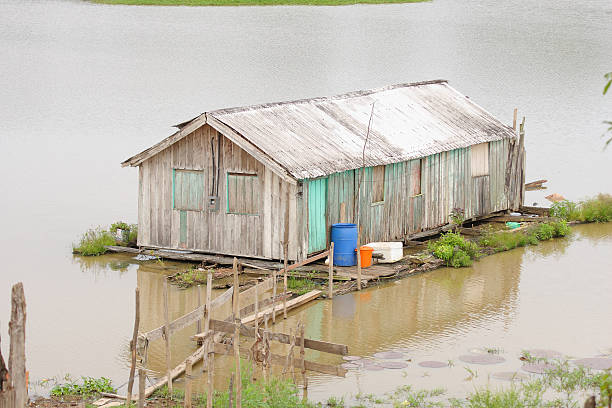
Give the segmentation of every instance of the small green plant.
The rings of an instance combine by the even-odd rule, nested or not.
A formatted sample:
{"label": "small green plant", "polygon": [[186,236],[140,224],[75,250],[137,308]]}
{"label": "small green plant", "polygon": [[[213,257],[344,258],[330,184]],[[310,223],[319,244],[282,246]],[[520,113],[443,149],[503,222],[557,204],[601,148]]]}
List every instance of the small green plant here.
{"label": "small green plant", "polygon": [[552,204],[550,212],[551,216],[560,218],[566,221],[597,222],[612,222],[612,195],[606,194],[600,194],[595,197],[577,203],[566,200]]}
{"label": "small green plant", "polygon": [[343,407],[341,408],[345,407],[345,405],[344,398],[337,398],[333,396],[331,398],[330,396],[326,402],[326,405],[329,407],[338,408]]}
{"label": "small green plant", "polygon": [[550,215],[567,221],[571,221],[580,220],[580,211],[577,204],[571,201],[563,200],[552,204],[550,210]]}
{"label": "small green plant", "polygon": [[459,228],[463,223],[465,220],[465,211],[461,208],[453,208],[452,212],[449,215],[450,218],[452,222],[455,227],[455,232],[457,232]]}
{"label": "small green plant", "polygon": [[456,268],[470,266],[472,265],[473,260],[477,258],[480,252],[480,247],[475,243],[467,240],[458,233],[450,232],[441,235],[439,240],[428,242],[428,248],[433,254],[437,258],[444,260],[447,266],[452,266]]}
{"label": "small green plant", "polygon": [[100,255],[106,252],[105,246],[115,245],[115,238],[108,232],[99,227],[95,229],[91,229],[84,233],[77,244],[73,244],[73,252],[86,256],[95,256]]}
{"label": "small green plant", "polygon": [[287,281],[287,286],[288,290],[289,290],[297,295],[302,295],[311,291],[315,289],[319,286],[314,280],[307,278],[301,278],[292,276],[288,276]]}
{"label": "small green plant", "polygon": [[86,397],[98,394],[102,392],[115,393],[116,389],[112,386],[112,382],[110,379],[103,377],[99,378],[87,377],[81,377],[81,383],[76,382],[68,374],[65,378],[66,383],[59,384],[52,388],[49,394],[54,397],[75,396],[84,396]]}

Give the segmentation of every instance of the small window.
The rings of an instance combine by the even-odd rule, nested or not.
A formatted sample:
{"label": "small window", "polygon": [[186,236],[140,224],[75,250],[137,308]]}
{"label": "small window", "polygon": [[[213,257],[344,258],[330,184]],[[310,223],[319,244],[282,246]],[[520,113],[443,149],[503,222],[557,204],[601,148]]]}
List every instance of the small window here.
{"label": "small window", "polygon": [[376,166],[372,168],[372,203],[384,202],[385,181],[385,165],[381,166]]}
{"label": "small window", "polygon": [[412,160],[411,165],[410,171],[411,171],[410,184],[411,190],[409,195],[413,197],[422,194],[421,185],[421,180],[422,168],[423,160]]}
{"label": "small window", "polygon": [[173,169],[173,209],[183,210],[202,211],[204,204],[204,173],[200,170],[191,170]]}
{"label": "small window", "polygon": [[234,173],[227,173],[227,212],[234,214],[257,215],[259,208],[259,192],[258,177],[256,174]]}
{"label": "small window", "polygon": [[472,177],[486,176],[489,175],[489,143],[483,143],[481,144],[471,146],[471,173]]}

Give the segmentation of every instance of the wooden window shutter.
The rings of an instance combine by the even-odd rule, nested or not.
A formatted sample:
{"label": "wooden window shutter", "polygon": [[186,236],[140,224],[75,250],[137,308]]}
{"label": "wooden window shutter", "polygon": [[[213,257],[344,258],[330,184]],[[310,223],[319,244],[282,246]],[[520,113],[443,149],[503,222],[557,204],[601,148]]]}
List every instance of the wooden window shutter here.
{"label": "wooden window shutter", "polygon": [[259,210],[259,186],[257,174],[227,173],[227,212],[234,214],[257,215]]}
{"label": "wooden window shutter", "polygon": [[372,203],[383,202],[385,198],[384,196],[385,186],[385,166],[383,165],[381,166],[376,166],[372,168]]}
{"label": "wooden window shutter", "polygon": [[202,211],[204,206],[204,172],[200,170],[193,170],[173,169],[173,209],[183,210]]}
{"label": "wooden window shutter", "polygon": [[482,143],[475,145],[471,146],[471,173],[472,177],[486,176],[489,175],[489,143]]}

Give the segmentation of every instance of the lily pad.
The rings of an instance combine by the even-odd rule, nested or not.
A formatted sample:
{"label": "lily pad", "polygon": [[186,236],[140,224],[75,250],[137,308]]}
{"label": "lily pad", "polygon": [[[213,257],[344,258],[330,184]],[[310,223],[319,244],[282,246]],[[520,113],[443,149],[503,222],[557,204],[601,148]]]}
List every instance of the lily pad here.
{"label": "lily pad", "polygon": [[514,381],[520,381],[525,380],[529,378],[529,376],[523,373],[511,371],[506,371],[508,372],[497,372],[492,374],[491,377],[499,380]]}
{"label": "lily pad", "polygon": [[378,364],[366,364],[365,366],[364,364],[364,369],[370,371],[380,371],[385,369],[380,365]]}
{"label": "lily pad", "polygon": [[375,352],[374,357],[380,359],[401,359],[405,356],[401,353],[400,353],[392,351],[387,351],[389,352],[382,352],[376,353]]}
{"label": "lily pad", "polygon": [[408,363],[397,361],[384,361],[378,364],[384,368],[391,369],[401,369],[409,367]]}
{"label": "lily pad", "polygon": [[447,362],[435,361],[423,361],[418,363],[419,366],[429,368],[440,368],[447,367],[448,363]]}
{"label": "lily pad", "polygon": [[480,364],[484,365],[489,364],[496,364],[501,363],[506,361],[505,358],[498,355],[488,354],[467,354],[459,356],[459,358],[461,361],[473,364]]}
{"label": "lily pad", "polygon": [[612,369],[612,358],[582,358],[584,359],[574,360],[573,363],[579,366],[599,370],[603,370]]}
{"label": "lily pad", "polygon": [[544,362],[535,362],[537,363],[532,363],[526,364],[522,366],[522,370],[532,373],[539,374],[543,374],[547,371],[548,371],[553,369],[557,367],[553,364]]}

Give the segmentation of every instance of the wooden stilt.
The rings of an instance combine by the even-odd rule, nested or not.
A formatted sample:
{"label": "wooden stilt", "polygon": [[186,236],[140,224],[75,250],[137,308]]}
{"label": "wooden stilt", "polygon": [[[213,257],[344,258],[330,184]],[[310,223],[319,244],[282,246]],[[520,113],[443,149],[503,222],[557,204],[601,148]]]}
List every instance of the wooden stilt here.
{"label": "wooden stilt", "polygon": [[167,378],[168,390],[171,400],[173,395],[173,391],[171,369],[171,354],[170,341],[169,318],[169,303],[168,282],[165,276],[164,278],[163,285],[164,316],[165,322],[164,328],[165,350],[166,358]]}
{"label": "wooden stilt", "polygon": [[206,408],[213,408],[212,401],[213,403],[213,391],[214,353],[213,347],[214,343],[214,339],[213,336],[209,336],[209,337],[206,341],[206,355],[208,356],[207,373],[207,401]]}
{"label": "wooden stilt", "polygon": [[329,275],[328,292],[328,296],[331,300],[333,297],[333,268],[334,256],[333,258],[334,250],[334,242],[331,242],[330,247],[328,259],[329,259]]}
{"label": "wooden stilt", "polygon": [[[286,295],[288,290],[287,287],[287,278],[288,256],[288,243],[286,240],[284,243],[284,259],[283,282],[283,315],[285,320],[287,317],[287,297]],[[284,229],[288,230],[288,225],[286,225]]]}
{"label": "wooden stilt", "polygon": [[[197,285],[197,307],[199,308],[202,304],[202,290],[201,285]],[[198,334],[202,332],[202,320],[198,320],[196,323],[196,334]]]}
{"label": "wooden stilt", "polygon": [[276,314],[275,309],[276,304],[277,284],[277,271],[273,269],[273,289],[272,310],[272,323],[275,324],[275,318]]}
{"label": "wooden stilt", "polygon": [[136,365],[136,350],[138,335],[140,316],[139,289],[137,287],[135,290],[135,319],[132,339],[130,343],[131,358],[131,362],[130,371],[127,389],[127,396],[126,400],[131,403],[132,399],[132,395],[134,380]]}

